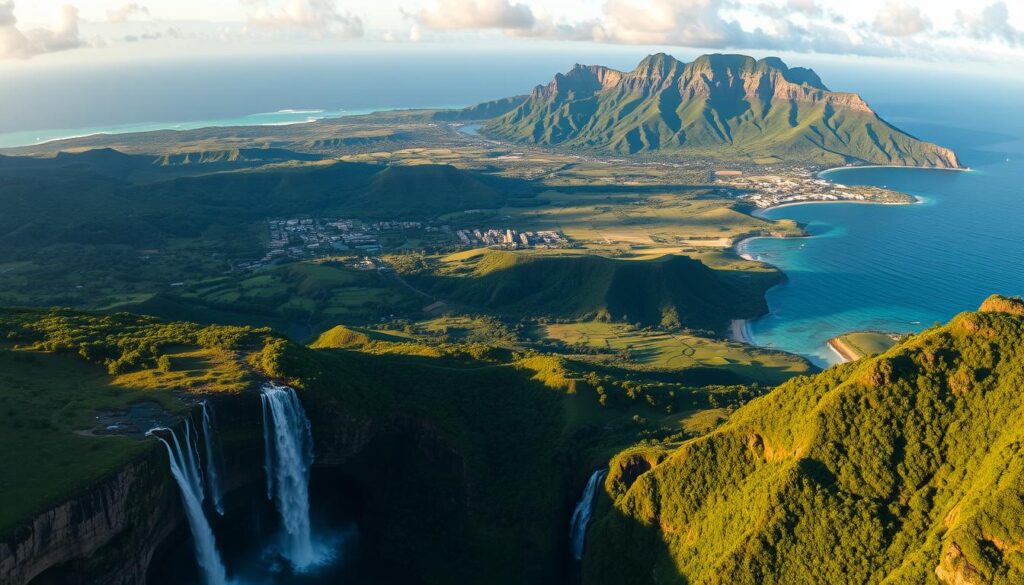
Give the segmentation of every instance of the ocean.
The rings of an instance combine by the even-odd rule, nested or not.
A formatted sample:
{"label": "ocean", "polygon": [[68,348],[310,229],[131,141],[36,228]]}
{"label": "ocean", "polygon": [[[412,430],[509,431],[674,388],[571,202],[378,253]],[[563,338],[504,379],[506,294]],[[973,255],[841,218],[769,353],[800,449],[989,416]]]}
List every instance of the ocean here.
{"label": "ocean", "polygon": [[960,311],[973,310],[990,294],[1018,295],[1024,293],[1024,134],[1019,103],[1007,101],[1003,110],[981,110],[970,104],[961,104],[962,110],[974,112],[975,119],[953,121],[955,112],[931,119],[910,118],[893,122],[918,136],[954,148],[970,172],[889,168],[840,169],[824,173],[824,178],[845,184],[883,186],[915,195],[921,203],[902,206],[843,203],[825,203],[780,207],[764,213],[769,219],[789,218],[805,224],[812,237],[796,239],[759,238],[745,243],[744,251],[783,270],[789,281],[767,292],[770,314],[749,324],[749,332],[756,343],[801,354],[822,366],[839,360],[824,344],[833,336],[855,330],[914,332],[948,320]]}

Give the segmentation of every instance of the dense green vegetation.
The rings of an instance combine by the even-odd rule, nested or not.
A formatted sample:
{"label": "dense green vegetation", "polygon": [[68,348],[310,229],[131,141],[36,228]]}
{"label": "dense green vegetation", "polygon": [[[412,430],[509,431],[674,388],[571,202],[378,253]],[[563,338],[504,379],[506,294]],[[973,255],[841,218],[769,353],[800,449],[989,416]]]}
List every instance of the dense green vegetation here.
{"label": "dense green vegetation", "polygon": [[772,283],[733,278],[727,271],[717,271],[687,256],[668,255],[649,260],[622,260],[593,255],[550,253],[527,254],[496,251],[475,251],[448,256],[439,270],[409,276],[414,283],[435,295],[472,306],[499,310],[506,313],[629,322],[675,328],[682,326],[715,330],[724,329],[729,319],[758,316],[766,310],[763,293]]}
{"label": "dense green vegetation", "polygon": [[605,487],[607,495],[592,529],[583,572],[587,583],[935,583],[1017,583],[1024,579],[1024,559],[1021,555],[1024,475],[1020,457],[1022,396],[1019,390],[1024,382],[1024,301],[997,298],[983,306],[983,312],[961,314],[948,325],[929,329],[880,356],[832,368],[814,377],[796,378],[736,412],[726,425],[701,438],[627,450],[613,458]]}
{"label": "dense green vegetation", "polygon": [[376,271],[365,271],[348,268],[341,261],[329,261],[299,262],[270,267],[257,273],[207,279],[189,283],[177,288],[173,295],[161,294],[119,304],[113,308],[173,319],[188,319],[211,323],[269,325],[299,340],[307,339],[339,322],[354,323],[372,322],[392,314],[418,313],[425,300]]}
{"label": "dense green vegetation", "polygon": [[[0,461],[4,461],[5,473],[0,476],[0,498],[6,503],[0,510],[0,534],[7,533],[35,514],[102,478],[152,446],[137,440],[149,426],[138,428],[140,415],[152,425],[188,408],[185,395],[240,391],[250,386],[254,377],[237,356],[237,352],[257,349],[268,332],[254,329],[161,322],[155,319],[123,314],[101,316],[62,310],[1,310],[0,317],[0,384],[3,388],[3,406],[0,410]],[[142,404],[145,414],[132,414],[129,409]],[[112,430],[106,427],[116,422],[123,427]]]}
{"label": "dense green vegetation", "polygon": [[[565,543],[565,520],[588,470],[619,449],[640,439],[691,436],[714,426],[729,411],[720,409],[760,394],[761,389],[741,387],[689,388],[679,383],[642,379],[625,371],[592,366],[551,356],[474,353],[471,345],[428,345],[373,339],[374,335],[337,327],[322,335],[315,352],[286,342],[270,344],[254,361],[263,371],[301,387],[316,430],[328,438],[383,423],[393,429],[344,466],[370,488],[372,514],[385,524],[384,553],[388,561],[410,563],[432,583],[470,583],[485,573],[489,583],[550,582],[560,571]],[[700,421],[693,417],[694,409],[715,408],[715,416]],[[359,347],[361,351],[328,349],[332,347]]]}
{"label": "dense green vegetation", "polygon": [[857,94],[830,92],[811,69],[789,68],[776,57],[759,60],[739,55],[703,55],[687,65],[663,53],[647,57],[630,73],[597,66],[578,65],[566,74],[558,74],[549,85],[536,88],[527,100],[487,124],[486,132],[502,138],[545,145],[560,145],[623,153],[681,150],[724,158],[756,160],[774,156],[782,159],[834,163],[857,161],[890,164],[956,167],[958,162],[953,151],[914,138],[880,119]]}
{"label": "dense green vegetation", "polygon": [[466,582],[482,572],[495,572],[494,582],[545,581],[560,573],[566,517],[587,471],[623,448],[639,441],[691,437],[715,427],[735,407],[765,391],[760,386],[688,386],[680,376],[640,372],[532,352],[519,352],[468,338],[461,342],[425,343],[415,337],[370,330],[330,329],[310,350],[262,329],[170,322],[123,313],[104,315],[55,309],[0,311],[2,382],[6,385],[0,457],[12,470],[0,480],[0,498],[9,503],[0,519],[0,533],[13,529],[37,512],[94,483],[155,445],[139,440],[144,430],[188,412],[198,397],[251,390],[265,375],[300,387],[324,457],[365,432],[377,438],[341,463],[371,496],[370,515],[388,561],[406,564],[435,582]]}

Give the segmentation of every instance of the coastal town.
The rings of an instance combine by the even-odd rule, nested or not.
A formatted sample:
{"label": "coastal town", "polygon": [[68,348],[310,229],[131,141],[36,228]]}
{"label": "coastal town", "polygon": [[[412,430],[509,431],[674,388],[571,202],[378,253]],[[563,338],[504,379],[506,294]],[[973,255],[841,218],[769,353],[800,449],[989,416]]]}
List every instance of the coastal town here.
{"label": "coastal town", "polygon": [[507,249],[563,248],[571,246],[569,238],[559,231],[527,231],[511,227],[454,229],[448,224],[439,225],[425,221],[366,221],[350,218],[302,218],[278,218],[267,220],[268,238],[264,255],[258,259],[245,261],[236,265],[239,269],[253,271],[272,263],[288,260],[300,260],[338,255],[352,255],[370,257],[383,251],[393,251],[408,248],[410,244],[421,245],[425,242],[432,242],[439,247],[456,250],[471,247],[487,247]]}
{"label": "coastal town", "polygon": [[741,192],[738,199],[760,209],[795,203],[808,202],[865,202],[887,204],[906,204],[916,202],[915,198],[909,195],[883,188],[864,186],[850,186],[827,180],[814,170],[805,168],[787,168],[775,174],[764,174],[763,170],[758,174],[749,175],[739,170],[721,170],[714,173],[715,184],[729,187]]}

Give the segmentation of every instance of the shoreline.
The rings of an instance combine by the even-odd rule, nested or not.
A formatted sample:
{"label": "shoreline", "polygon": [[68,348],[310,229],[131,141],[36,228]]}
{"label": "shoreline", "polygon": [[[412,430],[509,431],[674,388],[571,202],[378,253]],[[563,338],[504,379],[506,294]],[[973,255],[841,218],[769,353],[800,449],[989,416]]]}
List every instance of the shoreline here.
{"label": "shoreline", "polygon": [[[770,211],[783,208],[805,205],[820,204],[857,204],[870,205],[893,206],[908,206],[922,204],[927,201],[919,196],[903,193],[914,200],[909,202],[893,202],[861,200],[814,200],[792,201],[773,205],[766,207],[757,207],[748,215],[760,219],[765,219],[764,214]],[[771,237],[769,236],[758,236],[761,237]]]}
{"label": "shoreline", "polygon": [[734,319],[730,321],[730,332],[729,339],[735,342],[758,347],[754,341],[749,329],[750,319]]}
{"label": "shoreline", "polygon": [[[794,201],[752,210],[748,215],[760,219],[765,219],[764,214],[774,209],[802,205],[829,203],[848,203],[878,205],[916,205],[925,203],[926,199],[910,194],[905,194],[914,200],[910,202],[891,202],[852,200]],[[782,236],[762,235],[741,237],[734,242],[730,248],[740,259],[755,262],[764,262],[754,258],[745,248],[748,243],[759,238],[771,238],[782,239],[815,237],[809,233],[799,236]],[[966,172],[972,172],[971,168],[917,167],[911,167],[896,165],[866,165],[856,166],[835,167],[815,172],[813,176],[830,180],[822,174],[847,169],[892,168]],[[749,332],[750,320],[733,320],[730,325],[731,340],[759,347]],[[846,363],[855,359],[845,353],[833,343],[833,339],[829,339],[824,344],[840,358],[840,363]],[[764,261],[777,270],[785,277],[785,273],[780,267]]]}
{"label": "shoreline", "polygon": [[848,347],[837,337],[828,340],[825,345],[840,358],[840,363],[848,363],[861,358],[852,349]]}
{"label": "shoreline", "polygon": [[827,173],[845,170],[886,168],[926,170],[960,172],[974,172],[970,167],[946,167],[924,166],[890,165],[853,165],[849,166],[844,166],[834,167],[815,172],[814,176],[818,178],[827,178],[822,176]]}

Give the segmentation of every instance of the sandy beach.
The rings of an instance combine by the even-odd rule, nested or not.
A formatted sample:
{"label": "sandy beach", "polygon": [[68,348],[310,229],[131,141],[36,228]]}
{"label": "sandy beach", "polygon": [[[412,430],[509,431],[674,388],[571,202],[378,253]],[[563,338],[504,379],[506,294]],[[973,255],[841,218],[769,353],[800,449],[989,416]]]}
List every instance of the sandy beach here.
{"label": "sandy beach", "polygon": [[730,340],[750,345],[756,345],[753,340],[749,330],[749,320],[743,319],[735,319],[730,321]]}
{"label": "sandy beach", "polygon": [[833,338],[827,341],[827,345],[840,359],[842,364],[843,363],[854,361],[860,357],[856,351],[849,347],[839,338]]}

